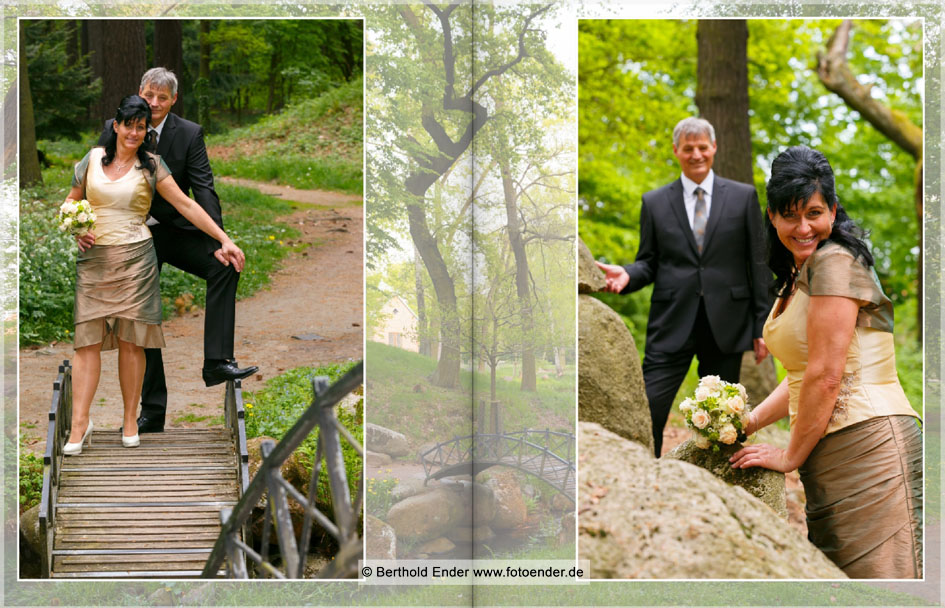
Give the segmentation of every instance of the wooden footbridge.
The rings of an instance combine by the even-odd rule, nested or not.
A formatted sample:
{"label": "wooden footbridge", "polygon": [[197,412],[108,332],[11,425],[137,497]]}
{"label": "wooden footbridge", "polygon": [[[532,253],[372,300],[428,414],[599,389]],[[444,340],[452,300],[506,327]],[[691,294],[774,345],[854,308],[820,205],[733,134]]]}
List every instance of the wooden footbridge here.
{"label": "wooden footbridge", "polygon": [[474,477],[480,472],[494,466],[505,466],[515,468],[545,481],[574,503],[575,499],[575,465],[573,456],[575,439],[574,434],[545,430],[523,430],[515,432],[495,433],[475,433],[441,442],[420,454],[427,480],[459,475],[470,475]]}
{"label": "wooden footbridge", "polygon": [[[334,535],[345,556],[319,575],[341,577],[353,575],[361,544],[356,525],[360,512],[360,497],[352,504],[341,456],[339,434],[353,441],[334,416],[334,404],[361,383],[362,364],[330,388],[325,378],[317,381],[312,405],[280,443],[270,442],[262,448],[265,456],[254,481],[249,476],[241,382],[226,382],[224,429],[169,429],[162,433],[142,435],[139,448],[123,448],[118,430],[95,430],[80,455],[66,457],[60,452],[71,427],[71,369],[67,360],[59,369],[50,409],[39,520],[41,536],[47,541],[42,566],[45,578],[129,578],[248,577],[253,571],[246,566],[246,556],[258,565],[257,574],[282,578],[301,578],[309,542],[295,543],[286,496],[302,502],[305,513],[302,538],[309,538],[313,521]],[[281,478],[280,466],[317,424],[320,428],[319,451],[312,482],[316,480],[324,454],[335,507],[335,523],[314,508],[314,495],[305,497]],[[251,548],[249,516],[265,490],[269,490],[261,556]],[[269,531],[275,519],[283,573],[268,558]]]}

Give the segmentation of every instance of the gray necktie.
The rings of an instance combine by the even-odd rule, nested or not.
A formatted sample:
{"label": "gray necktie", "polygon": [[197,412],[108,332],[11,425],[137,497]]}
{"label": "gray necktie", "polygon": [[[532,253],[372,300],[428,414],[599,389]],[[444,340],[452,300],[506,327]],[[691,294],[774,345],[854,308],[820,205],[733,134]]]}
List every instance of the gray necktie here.
{"label": "gray necktie", "polygon": [[151,134],[152,132],[153,146],[156,152],[157,148],[159,137],[159,133],[156,129],[152,129]]}
{"label": "gray necktie", "polygon": [[693,232],[698,251],[701,254],[703,247],[707,219],[705,195],[705,191],[701,187],[697,187],[694,191],[696,198],[693,221]]}

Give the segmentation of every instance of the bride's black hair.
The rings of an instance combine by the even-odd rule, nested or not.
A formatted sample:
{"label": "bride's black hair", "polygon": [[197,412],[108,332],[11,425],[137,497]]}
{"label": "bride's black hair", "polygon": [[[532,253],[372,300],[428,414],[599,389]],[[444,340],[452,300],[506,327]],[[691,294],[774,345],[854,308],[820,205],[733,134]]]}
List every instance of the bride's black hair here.
{"label": "bride's black hair", "polygon": [[[794,146],[780,153],[773,161],[771,175],[766,187],[768,211],[777,214],[783,214],[798,207],[803,207],[815,193],[819,193],[830,210],[836,209],[836,217],[829,237],[818,244],[818,248],[830,241],[836,242],[847,248],[868,267],[874,265],[874,259],[862,239],[868,234],[853,222],[840,204],[835,191],[834,173],[827,159],[821,152],[802,146]],[[777,298],[789,295],[795,287],[795,275],[797,271],[792,253],[782,244],[768,214],[764,213],[768,243],[768,265],[775,275],[773,290]]]}
{"label": "bride's black hair", "polygon": [[[145,120],[146,126],[150,124],[151,118],[151,110],[148,102],[138,95],[129,95],[122,99],[116,112],[115,119],[115,124],[123,124],[127,126],[141,119]],[[152,133],[147,131],[143,141],[136,153],[140,164],[137,169],[146,168],[153,175],[156,169],[156,163],[146,152],[151,149]],[[114,160],[117,146],[117,134],[113,128],[105,145],[105,152],[102,162],[103,166],[108,166]]]}

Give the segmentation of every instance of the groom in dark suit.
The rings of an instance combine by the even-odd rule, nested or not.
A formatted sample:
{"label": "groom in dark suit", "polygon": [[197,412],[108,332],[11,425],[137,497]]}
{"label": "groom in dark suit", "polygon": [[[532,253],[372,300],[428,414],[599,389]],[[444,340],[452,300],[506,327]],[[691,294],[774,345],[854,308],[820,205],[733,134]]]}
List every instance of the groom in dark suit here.
{"label": "groom in dark suit", "polygon": [[[259,370],[255,365],[240,369],[233,358],[235,312],[235,296],[240,274],[224,258],[217,242],[196,228],[155,192],[147,224],[152,234],[159,267],[166,263],[206,280],[206,297],[203,378],[207,386],[247,377]],[[176,183],[185,194],[192,193],[192,197],[210,216],[218,226],[223,227],[221,208],[215,189],[201,126],[169,112],[177,98],[178,83],[175,75],[167,69],[158,67],[147,71],[141,79],[139,94],[149,103],[152,114],[149,129],[152,139],[157,138],[156,152],[168,166]],[[167,401],[167,390],[161,349],[145,349],[146,367],[143,383],[141,413],[137,421],[140,433],[163,431]],[[98,143],[103,146],[112,132],[112,120],[108,120]]]}
{"label": "groom in dark suit", "polygon": [[678,123],[673,132],[673,149],[682,170],[681,178],[642,196],[639,249],[634,263],[624,266],[597,263],[606,274],[607,291],[626,294],[653,283],[643,366],[644,381],[651,414],[656,457],[661,455],[663,430],[676,393],[687,373],[694,355],[698,359],[698,375],[717,375],[728,382],[738,382],[743,351],[753,349],[758,363],[768,354],[762,338],[762,328],[770,307],[768,292],[771,274],[765,263],[764,231],[755,187],[716,176],[711,168],[717,148],[713,126],[705,119],[687,118]]}

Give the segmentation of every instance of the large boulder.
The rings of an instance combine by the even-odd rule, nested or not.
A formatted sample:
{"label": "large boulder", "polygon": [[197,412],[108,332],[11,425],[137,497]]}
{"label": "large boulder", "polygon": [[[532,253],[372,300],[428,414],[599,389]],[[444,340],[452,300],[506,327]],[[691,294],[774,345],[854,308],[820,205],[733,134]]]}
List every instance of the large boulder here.
{"label": "large boulder", "polygon": [[481,543],[491,541],[496,535],[489,526],[483,525],[477,526],[459,526],[454,528],[447,533],[447,538],[452,541],[458,543]]}
{"label": "large boulder", "polygon": [[42,558],[46,551],[46,537],[40,533],[39,518],[39,504],[20,514],[19,536],[20,558],[20,578],[40,578],[42,575],[40,566]]}
{"label": "large boulder", "polygon": [[771,356],[766,357],[760,364],[755,364],[755,357],[753,351],[746,351],[743,355],[740,374],[740,382],[746,389],[748,396],[748,403],[756,407],[777,387],[778,382],[774,362]]}
{"label": "large boulder", "polygon": [[578,239],[578,291],[582,294],[591,293],[599,291],[603,291],[606,286],[605,276],[596,265],[594,257],[582,239]]}
{"label": "large boulder", "polygon": [[524,524],[527,518],[527,509],[520,483],[514,473],[510,471],[496,473],[485,483],[493,493],[495,500],[495,516],[490,520],[483,519],[474,521],[477,524],[490,524],[493,529],[503,529],[516,528]]}
{"label": "large boulder", "polygon": [[579,558],[589,560],[592,578],[711,579],[846,578],[845,574],[808,541],[769,508],[742,488],[730,486],[703,469],[676,459],[654,459],[648,449],[626,440],[594,423],[580,422],[579,433],[581,482],[579,501]]}
{"label": "large boulder", "polygon": [[674,458],[693,464],[710,472],[715,476],[729,484],[743,488],[766,504],[786,520],[788,516],[785,491],[785,477],[783,473],[759,467],[744,469],[733,469],[729,461],[730,456],[743,446],[739,444],[728,446],[720,446],[718,453],[710,449],[700,449],[689,439],[664,456],[662,458]]}
{"label": "large boulder", "polygon": [[461,493],[450,488],[439,487],[429,492],[413,496],[393,505],[387,514],[387,523],[394,528],[398,539],[406,541],[425,541],[444,535],[452,528],[460,524],[463,519],[465,507]]}
{"label": "large boulder", "polygon": [[366,423],[364,428],[365,434],[365,444],[367,449],[372,451],[386,454],[394,458],[405,456],[410,452],[406,437],[400,433],[372,423]]}
{"label": "large boulder", "polygon": [[397,559],[397,541],[395,529],[374,516],[367,514],[364,521],[365,549],[366,548],[365,558],[375,560],[392,560]]}
{"label": "large boulder", "polygon": [[493,489],[486,485],[478,483],[463,484],[463,499],[466,505],[464,514],[463,523],[470,526],[485,525],[491,523],[496,516],[498,505]]}
{"label": "large boulder", "polygon": [[620,436],[636,442],[653,450],[652,425],[638,352],[631,334],[618,314],[602,302],[590,296],[579,295],[579,419],[599,424]]}

